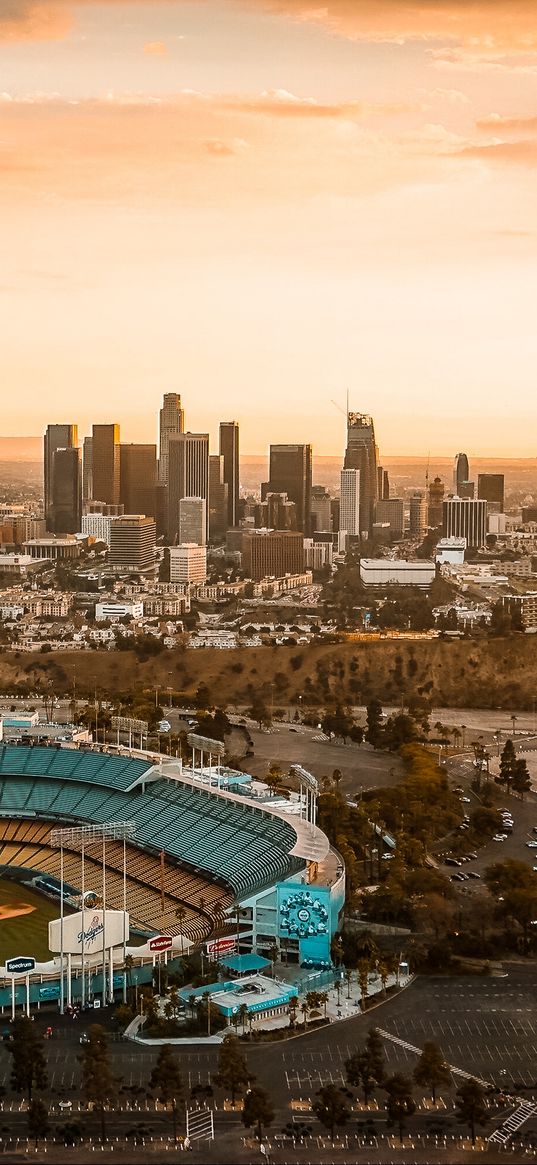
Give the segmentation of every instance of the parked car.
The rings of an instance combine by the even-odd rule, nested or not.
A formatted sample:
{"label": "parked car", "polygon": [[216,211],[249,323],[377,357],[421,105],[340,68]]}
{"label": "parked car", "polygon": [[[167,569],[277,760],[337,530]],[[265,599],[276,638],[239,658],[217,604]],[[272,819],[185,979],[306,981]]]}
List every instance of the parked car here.
{"label": "parked car", "polygon": [[461,862],[457,859],[453,857],[446,857],[444,860],[444,864],[451,866],[460,866]]}
{"label": "parked car", "polygon": [[503,842],[507,839],[505,834],[497,834],[493,836],[492,841],[497,842]]}

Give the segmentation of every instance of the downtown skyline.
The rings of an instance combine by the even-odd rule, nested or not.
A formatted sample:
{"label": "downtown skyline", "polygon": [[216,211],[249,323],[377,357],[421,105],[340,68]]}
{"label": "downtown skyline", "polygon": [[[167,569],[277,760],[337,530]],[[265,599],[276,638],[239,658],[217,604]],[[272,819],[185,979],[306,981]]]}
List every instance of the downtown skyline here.
{"label": "downtown skyline", "polygon": [[238,416],[244,453],[261,454],[271,442],[311,441],[318,456],[337,455],[343,440],[345,393],[353,409],[374,414],[382,455],[450,455],[461,445],[486,457],[531,456],[537,415],[534,390],[535,202],[537,40],[530,3],[447,3],[330,0],[318,9],[299,0],[205,0],[201,3],[111,0],[105,3],[35,0],[13,6],[0,2],[0,160],[3,164],[2,249],[4,436],[42,432],[47,423],[77,416],[80,431],[118,417],[125,441],[148,439],[162,392],[180,392],[199,430],[215,432],[221,416]]}

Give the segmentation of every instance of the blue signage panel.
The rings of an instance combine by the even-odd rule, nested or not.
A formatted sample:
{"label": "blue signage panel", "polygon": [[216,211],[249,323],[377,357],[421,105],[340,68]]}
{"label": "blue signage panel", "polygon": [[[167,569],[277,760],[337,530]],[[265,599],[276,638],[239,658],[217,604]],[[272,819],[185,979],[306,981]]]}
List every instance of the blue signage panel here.
{"label": "blue signage panel", "polygon": [[330,888],[318,885],[286,882],[278,884],[278,936],[299,940],[299,956],[301,965],[319,969],[326,969],[331,966],[330,945],[333,926]]}
{"label": "blue signage panel", "polygon": [[31,971],[35,970],[36,962],[35,957],[24,956],[20,956],[6,961],[6,973],[9,975],[13,975],[31,972]]}

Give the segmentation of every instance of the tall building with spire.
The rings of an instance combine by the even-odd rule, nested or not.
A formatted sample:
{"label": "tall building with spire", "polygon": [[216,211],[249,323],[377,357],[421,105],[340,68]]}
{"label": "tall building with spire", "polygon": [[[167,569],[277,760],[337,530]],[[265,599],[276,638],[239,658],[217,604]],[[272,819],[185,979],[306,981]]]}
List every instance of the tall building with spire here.
{"label": "tall building with spire", "polygon": [[163,397],[163,404],[159,413],[159,464],[158,479],[160,483],[167,484],[169,472],[169,446],[170,438],[184,433],[184,411],[181,404],[181,396],[176,393],[165,393]]}
{"label": "tall building with spire", "polygon": [[343,468],[360,470],[360,494],[359,525],[360,535],[367,538],[371,536],[378,493],[377,456],[373,419],[369,416],[353,412],[347,412],[347,443]]}

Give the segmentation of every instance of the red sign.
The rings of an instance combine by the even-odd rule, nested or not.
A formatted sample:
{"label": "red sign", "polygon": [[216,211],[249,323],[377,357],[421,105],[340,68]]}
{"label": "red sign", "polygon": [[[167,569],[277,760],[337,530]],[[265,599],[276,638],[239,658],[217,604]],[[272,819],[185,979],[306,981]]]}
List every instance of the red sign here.
{"label": "red sign", "polygon": [[236,948],[236,939],[232,937],[225,938],[217,939],[206,944],[207,955],[216,959],[223,955],[232,953]]}
{"label": "red sign", "polygon": [[172,947],[172,938],[169,936],[162,936],[156,936],[149,940],[149,947],[150,951],[161,951],[169,949]]}

